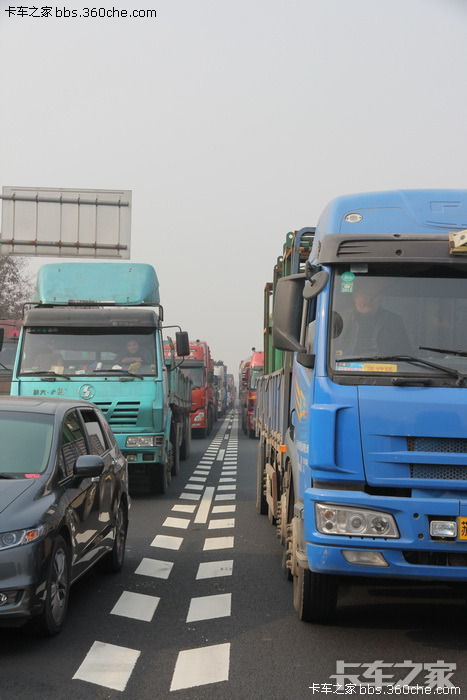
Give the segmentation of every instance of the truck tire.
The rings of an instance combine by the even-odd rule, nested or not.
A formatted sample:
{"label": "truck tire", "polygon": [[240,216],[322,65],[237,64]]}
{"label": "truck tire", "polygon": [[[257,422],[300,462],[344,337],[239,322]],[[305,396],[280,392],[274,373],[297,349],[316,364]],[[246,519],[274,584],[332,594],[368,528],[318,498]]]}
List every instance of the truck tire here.
{"label": "truck tire", "polygon": [[268,514],[268,506],[265,495],[265,472],[264,468],[265,462],[265,445],[264,440],[261,440],[258,446],[257,457],[257,488],[256,509],[259,514],[264,515]]}
{"label": "truck tire", "polygon": [[178,431],[177,429],[173,440],[172,447],[173,458],[172,460],[171,475],[173,476],[177,476],[180,470],[180,445]]}
{"label": "truck tire", "polygon": [[183,433],[184,433],[182,441],[180,448],[180,456],[182,460],[186,459],[190,456],[191,450],[191,432],[190,419],[188,416],[185,420]]}
{"label": "truck tire", "polygon": [[300,620],[307,622],[327,622],[333,618],[335,611],[337,601],[338,587],[337,577],[332,575],[322,574],[298,567],[298,573],[293,578],[293,599],[294,607]]}
{"label": "truck tire", "polygon": [[248,431],[248,436],[250,439],[254,439],[256,438],[256,434],[255,430],[250,428]]}
{"label": "truck tire", "polygon": [[170,442],[169,447],[169,451],[166,463],[156,463],[148,465],[150,492],[154,494],[165,494],[171,482],[171,478],[173,459],[172,446]]}

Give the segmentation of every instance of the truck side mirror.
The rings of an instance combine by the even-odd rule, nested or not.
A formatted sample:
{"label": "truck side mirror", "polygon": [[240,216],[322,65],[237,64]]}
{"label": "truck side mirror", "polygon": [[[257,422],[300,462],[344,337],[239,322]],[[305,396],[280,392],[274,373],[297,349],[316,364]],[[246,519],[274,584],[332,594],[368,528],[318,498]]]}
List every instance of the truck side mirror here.
{"label": "truck side mirror", "polygon": [[190,356],[190,350],[188,333],[184,331],[176,332],[176,354],[181,357]]}
{"label": "truck side mirror", "polygon": [[306,348],[300,343],[300,336],[302,316],[303,296],[305,277],[305,273],[301,273],[284,277],[278,280],[275,291],[273,315],[273,343],[274,347],[280,350],[302,352],[306,352]]}
{"label": "truck side mirror", "polygon": [[0,351],[1,351],[3,347],[4,337],[5,330],[4,328],[0,328]]}

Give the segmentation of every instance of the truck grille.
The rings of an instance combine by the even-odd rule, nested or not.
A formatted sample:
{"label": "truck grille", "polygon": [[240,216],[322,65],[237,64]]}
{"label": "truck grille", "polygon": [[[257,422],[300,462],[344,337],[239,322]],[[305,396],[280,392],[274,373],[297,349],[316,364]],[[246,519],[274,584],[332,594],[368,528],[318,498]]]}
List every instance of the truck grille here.
{"label": "truck grille", "polygon": [[117,403],[113,409],[111,402],[95,402],[106,417],[107,421],[111,426],[122,425],[135,425],[137,424],[140,402],[122,402]]}
{"label": "truck grille", "polygon": [[407,440],[408,450],[412,452],[441,453],[461,454],[466,453],[466,465],[410,464],[410,474],[411,478],[423,479],[446,480],[467,480],[467,439],[463,438],[455,438],[409,437]]}
{"label": "truck grille", "polygon": [[467,480],[467,463],[465,466],[453,465],[414,464],[410,464],[410,474],[411,478],[421,479],[444,480]]}
{"label": "truck grille", "polygon": [[467,438],[453,438],[409,437],[407,440],[408,450],[418,452],[430,452],[463,453],[467,453]]}

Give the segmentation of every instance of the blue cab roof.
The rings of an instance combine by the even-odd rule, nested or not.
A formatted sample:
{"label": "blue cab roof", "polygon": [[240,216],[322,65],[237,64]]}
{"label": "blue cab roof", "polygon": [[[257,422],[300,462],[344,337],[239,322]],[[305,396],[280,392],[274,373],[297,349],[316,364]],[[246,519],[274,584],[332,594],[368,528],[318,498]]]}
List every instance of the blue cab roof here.
{"label": "blue cab roof", "polygon": [[[315,241],[329,234],[388,234],[392,233],[419,234],[442,233],[467,228],[467,190],[453,189],[400,190],[354,194],[342,196],[334,199],[327,205],[320,218],[316,230]],[[350,213],[358,215],[349,218]]]}

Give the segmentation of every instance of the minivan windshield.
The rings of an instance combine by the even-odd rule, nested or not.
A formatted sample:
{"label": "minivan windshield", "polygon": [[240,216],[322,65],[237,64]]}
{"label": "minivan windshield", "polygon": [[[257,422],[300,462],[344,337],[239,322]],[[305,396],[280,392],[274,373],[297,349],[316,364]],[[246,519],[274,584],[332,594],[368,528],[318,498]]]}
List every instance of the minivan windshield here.
{"label": "minivan windshield", "polygon": [[142,332],[140,328],[136,333],[125,329],[108,329],[32,327],[25,328],[19,370],[20,375],[51,372],[57,374],[70,375],[87,375],[114,376],[119,373],[129,372],[140,375],[155,375],[157,370],[155,350],[156,346],[154,331]]}
{"label": "minivan windshield", "polygon": [[[334,275],[331,312],[330,366],[334,372],[345,373],[422,374],[426,376],[449,376],[442,368],[463,374],[467,373],[467,281],[462,266],[417,265],[400,267],[400,273],[373,265],[365,271],[353,272],[348,266],[337,270]],[[429,363],[438,364],[440,368],[432,367]]]}
{"label": "minivan windshield", "polygon": [[54,419],[52,415],[27,412],[0,411],[0,477],[7,475],[11,477],[22,478],[26,474],[40,474],[45,471],[49,459],[52,441]]}

